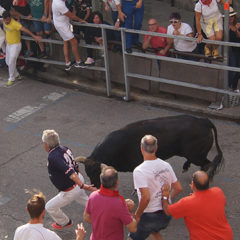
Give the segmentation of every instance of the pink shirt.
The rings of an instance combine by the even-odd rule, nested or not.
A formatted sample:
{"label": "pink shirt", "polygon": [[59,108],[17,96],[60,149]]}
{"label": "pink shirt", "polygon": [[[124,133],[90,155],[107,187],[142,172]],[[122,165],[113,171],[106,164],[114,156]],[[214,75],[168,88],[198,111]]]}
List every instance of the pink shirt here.
{"label": "pink shirt", "polygon": [[124,240],[124,235],[123,226],[128,224],[132,222],[132,218],[127,208],[125,203],[118,197],[110,197],[101,195],[97,190],[90,195],[86,208],[85,212],[91,216],[92,228],[92,233],[90,239],[93,240]]}
{"label": "pink shirt", "polygon": [[[151,40],[150,39],[150,44],[152,47],[152,48],[156,49],[160,47],[163,48],[165,48],[167,44],[167,38],[166,38],[159,36],[153,36]],[[167,29],[164,28],[159,26],[158,29],[157,33],[162,33],[166,34],[167,33]],[[148,39],[150,35],[147,35],[144,37],[144,41]],[[158,55],[162,56],[161,55],[158,51],[157,55]]]}

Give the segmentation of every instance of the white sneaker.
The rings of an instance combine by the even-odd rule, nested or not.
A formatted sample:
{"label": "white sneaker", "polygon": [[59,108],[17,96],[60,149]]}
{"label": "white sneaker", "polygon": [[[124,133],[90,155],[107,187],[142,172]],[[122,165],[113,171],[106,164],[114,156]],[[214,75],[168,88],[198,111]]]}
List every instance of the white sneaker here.
{"label": "white sneaker", "polygon": [[89,57],[88,57],[86,61],[84,62],[86,66],[87,65],[91,65],[95,63],[94,59]]}
{"label": "white sneaker", "polygon": [[239,93],[240,91],[239,89],[235,89],[234,91],[235,93]]}

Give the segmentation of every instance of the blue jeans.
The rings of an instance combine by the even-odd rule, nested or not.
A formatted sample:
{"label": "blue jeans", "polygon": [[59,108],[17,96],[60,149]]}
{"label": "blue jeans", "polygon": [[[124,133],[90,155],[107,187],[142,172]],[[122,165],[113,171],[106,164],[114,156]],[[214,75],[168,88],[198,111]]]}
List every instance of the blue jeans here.
{"label": "blue jeans", "polygon": [[142,217],[141,215],[140,221],[138,225],[137,232],[135,233],[131,233],[130,236],[133,240],[144,240],[152,233],[157,233],[161,230],[166,228],[168,225],[171,219],[171,216],[167,216],[164,212],[165,211],[159,211],[161,212],[151,213],[143,213]]}
{"label": "blue jeans", "polygon": [[[229,71],[229,77],[228,82],[229,88],[233,89],[231,90],[236,90],[238,85],[238,80],[240,77],[240,76],[239,72]],[[235,50],[236,51],[232,50],[231,54],[230,52],[229,61],[229,66],[236,67],[240,67],[240,59],[239,52]]]}
{"label": "blue jeans", "polygon": [[[144,4],[143,2],[141,8],[137,8],[135,7],[137,2],[139,2],[137,0],[131,1],[125,1],[123,0],[122,3],[122,11],[126,14],[127,18],[125,18],[125,25],[124,23],[125,28],[132,29],[140,30],[142,26],[142,23],[144,15]],[[138,42],[138,38],[139,38],[138,34],[126,33],[126,48],[131,48],[132,44],[137,44]]]}
{"label": "blue jeans", "polygon": [[[118,11],[112,11],[112,16],[113,24],[115,24],[118,18]],[[119,31],[114,31],[114,34],[115,40],[121,42],[121,32]],[[121,21],[120,23],[120,27],[123,27],[123,23]]]}

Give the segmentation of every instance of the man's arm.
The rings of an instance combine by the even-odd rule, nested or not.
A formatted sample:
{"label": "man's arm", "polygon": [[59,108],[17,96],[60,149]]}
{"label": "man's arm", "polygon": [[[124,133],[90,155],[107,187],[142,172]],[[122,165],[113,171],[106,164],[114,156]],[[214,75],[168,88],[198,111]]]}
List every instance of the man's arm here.
{"label": "man's arm", "polygon": [[88,222],[87,223],[91,224],[91,218],[90,214],[87,213],[85,209],[83,216],[84,221]]}
{"label": "man's arm", "polygon": [[139,203],[138,207],[135,214],[136,215],[136,219],[137,223],[139,222],[140,218],[143,213],[145,209],[148,205],[150,201],[150,196],[149,189],[147,188],[141,188],[139,189],[141,194],[141,199]]}
{"label": "man's arm", "polygon": [[132,217],[132,222],[127,225],[126,224],[126,229],[127,227],[128,231],[133,233],[137,231],[137,223],[135,219],[133,218]]}
{"label": "man's arm", "polygon": [[172,199],[176,196],[182,191],[182,187],[179,181],[178,181],[174,183],[173,182],[171,186],[172,188],[172,189],[170,193],[171,200]]}
{"label": "man's arm", "polygon": [[150,44],[150,42],[153,36],[148,36],[148,38],[146,39],[144,39],[144,41],[142,45],[142,49],[144,50],[148,48]]}
{"label": "man's arm", "polygon": [[169,201],[168,201],[170,194],[170,188],[169,184],[164,184],[161,190],[162,190],[162,206],[164,211],[167,216],[171,215],[170,214],[168,210]]}
{"label": "man's arm", "polygon": [[70,179],[76,183],[81,188],[85,190],[91,191],[95,191],[98,189],[93,186],[95,185],[91,185],[83,184],[78,175],[75,171],[74,174],[73,172],[70,176]]}
{"label": "man's arm", "polygon": [[202,14],[199,12],[195,12],[196,30],[197,28],[197,41],[198,43],[202,42],[203,38],[201,31],[202,31],[200,22],[201,16]]}
{"label": "man's arm", "polygon": [[71,20],[75,20],[81,23],[85,23],[86,22],[82,19],[78,17],[74,14],[71,12],[69,11],[64,14],[64,15],[68,16]]}
{"label": "man's arm", "polygon": [[40,40],[41,42],[41,37],[39,36],[34,35],[31,31],[26,28],[22,26],[20,29],[22,31],[26,33],[35,39],[35,41],[39,42]]}

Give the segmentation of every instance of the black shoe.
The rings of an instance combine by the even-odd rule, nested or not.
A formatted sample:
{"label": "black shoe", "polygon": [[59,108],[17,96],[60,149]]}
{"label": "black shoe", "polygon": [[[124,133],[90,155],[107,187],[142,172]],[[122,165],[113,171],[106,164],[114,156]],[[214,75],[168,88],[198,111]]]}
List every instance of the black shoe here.
{"label": "black shoe", "polygon": [[131,48],[127,48],[126,51],[129,55],[130,54],[132,53],[132,49]]}
{"label": "black shoe", "polygon": [[141,42],[137,42],[137,43],[132,44],[135,46],[136,46],[136,47],[141,49],[142,47],[142,43]]}
{"label": "black shoe", "polygon": [[82,68],[86,67],[86,63],[85,65],[84,61],[82,61],[79,63],[76,62],[74,65],[75,68]]}
{"label": "black shoe", "polygon": [[38,56],[38,58],[47,58],[47,56],[44,50],[43,52],[41,52]]}

